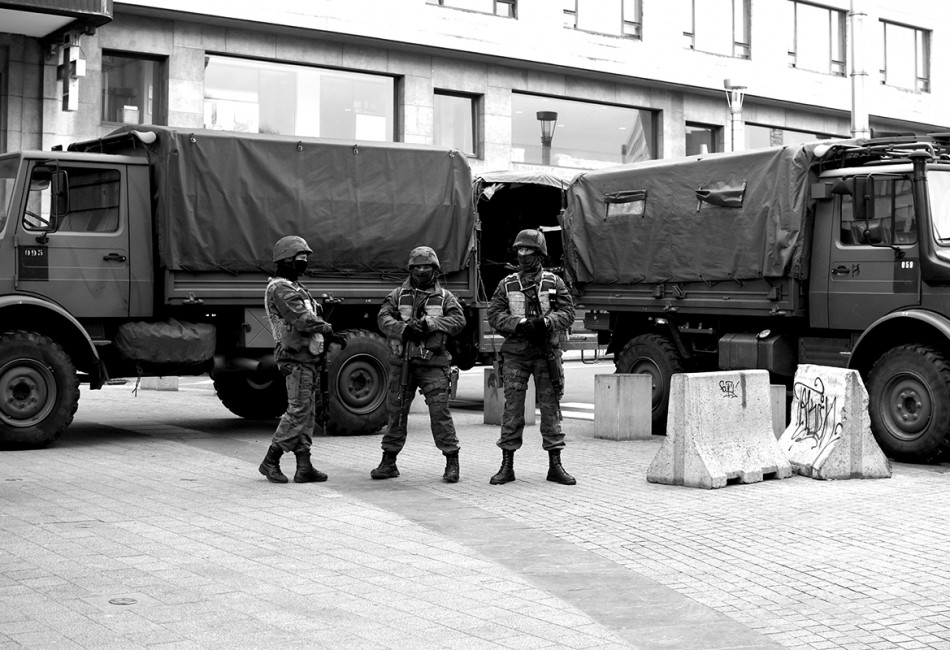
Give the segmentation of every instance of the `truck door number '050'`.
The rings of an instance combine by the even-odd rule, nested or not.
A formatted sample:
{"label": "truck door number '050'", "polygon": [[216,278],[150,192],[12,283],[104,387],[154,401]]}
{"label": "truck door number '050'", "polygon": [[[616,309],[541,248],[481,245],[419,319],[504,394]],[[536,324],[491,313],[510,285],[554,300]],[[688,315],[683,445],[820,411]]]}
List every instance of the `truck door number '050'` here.
{"label": "truck door number '050'", "polygon": [[18,270],[18,278],[24,280],[48,280],[48,270],[49,266],[48,251],[47,246],[20,246],[18,249],[18,256],[17,260]]}

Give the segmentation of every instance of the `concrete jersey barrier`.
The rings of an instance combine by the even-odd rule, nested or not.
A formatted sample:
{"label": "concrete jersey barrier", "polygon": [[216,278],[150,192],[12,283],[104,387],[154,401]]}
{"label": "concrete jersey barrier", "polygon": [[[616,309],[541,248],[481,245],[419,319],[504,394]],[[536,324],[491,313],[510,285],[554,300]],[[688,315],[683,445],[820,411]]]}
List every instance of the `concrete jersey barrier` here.
{"label": "concrete jersey barrier", "polygon": [[777,478],[786,478],[792,475],[791,467],[773,432],[768,371],[762,370],[676,374],[672,378],[667,437],[648,470],[647,478],[649,482],[707,488],[722,488],[731,480],[743,483],[761,482],[766,475]]}
{"label": "concrete jersey barrier", "polygon": [[871,433],[868,409],[868,394],[857,371],[840,368],[803,364],[798,366],[795,376],[791,421],[779,440],[780,446],[789,459],[793,469],[798,474],[824,480],[856,478],[885,478],[891,476],[890,464]]}

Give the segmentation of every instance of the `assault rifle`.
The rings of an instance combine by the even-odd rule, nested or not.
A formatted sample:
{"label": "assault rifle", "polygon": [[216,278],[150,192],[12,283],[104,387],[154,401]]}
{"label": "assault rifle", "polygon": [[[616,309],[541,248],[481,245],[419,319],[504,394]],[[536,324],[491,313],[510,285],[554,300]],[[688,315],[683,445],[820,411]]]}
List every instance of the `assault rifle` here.
{"label": "assault rifle", "polygon": [[[398,395],[398,405],[400,409],[400,416],[405,421],[401,424],[405,425],[408,418],[407,400],[409,402],[409,375],[410,353],[412,343],[408,340],[404,340],[403,345],[402,364],[400,378],[400,387]],[[424,308],[425,303],[424,301],[419,305],[414,307],[413,312],[417,315],[407,322],[407,327],[419,321]]]}
{"label": "assault rifle", "polygon": [[[557,400],[558,419],[562,418],[559,403],[564,393],[564,386],[561,376],[560,361],[551,342],[546,329],[541,332],[533,332],[534,343],[538,346],[546,361],[550,381],[555,392]],[[542,311],[537,289],[532,287],[525,290],[525,295],[531,302],[540,318],[543,318]]]}

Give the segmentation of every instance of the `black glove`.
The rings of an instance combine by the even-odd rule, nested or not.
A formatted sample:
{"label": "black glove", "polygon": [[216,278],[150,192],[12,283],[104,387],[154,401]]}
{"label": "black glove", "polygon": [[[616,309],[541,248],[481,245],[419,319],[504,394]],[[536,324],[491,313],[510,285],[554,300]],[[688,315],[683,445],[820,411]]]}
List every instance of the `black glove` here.
{"label": "black glove", "polygon": [[529,339],[532,339],[534,334],[534,325],[532,320],[525,320],[517,324],[515,328],[515,333]]}
{"label": "black glove", "polygon": [[427,336],[428,328],[424,321],[411,321],[406,327],[403,332],[403,339],[407,341],[418,342],[424,341]]}
{"label": "black glove", "polygon": [[528,321],[531,325],[531,337],[536,343],[541,344],[545,343],[547,338],[547,330],[543,318],[533,318]]}

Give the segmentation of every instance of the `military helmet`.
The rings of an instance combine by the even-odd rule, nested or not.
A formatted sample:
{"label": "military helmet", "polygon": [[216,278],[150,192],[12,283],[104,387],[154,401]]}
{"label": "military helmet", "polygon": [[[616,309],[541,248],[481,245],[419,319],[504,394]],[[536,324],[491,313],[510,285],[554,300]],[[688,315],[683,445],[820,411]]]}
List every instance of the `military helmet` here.
{"label": "military helmet", "polygon": [[436,269],[440,269],[440,264],[437,255],[433,249],[427,246],[421,246],[413,249],[410,254],[408,264],[410,268],[417,265],[434,265]]}
{"label": "military helmet", "polygon": [[547,248],[544,235],[540,231],[532,229],[528,229],[520,231],[514,240],[513,248],[526,247],[538,249],[543,256],[547,256]]}
{"label": "military helmet", "polygon": [[286,236],[277,241],[274,247],[273,256],[273,261],[277,262],[281,260],[290,259],[301,253],[312,254],[312,251],[305,240],[301,237],[297,236]]}

